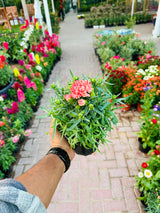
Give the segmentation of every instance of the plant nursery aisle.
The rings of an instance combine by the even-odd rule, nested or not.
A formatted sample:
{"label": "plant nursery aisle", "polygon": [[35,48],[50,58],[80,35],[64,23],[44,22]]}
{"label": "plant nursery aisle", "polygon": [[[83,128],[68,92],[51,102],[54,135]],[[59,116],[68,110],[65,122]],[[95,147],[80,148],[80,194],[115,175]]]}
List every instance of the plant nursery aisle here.
{"label": "plant nursery aisle", "polygon": [[[107,146],[100,147],[101,154],[97,152],[93,155],[86,157],[76,155],[68,172],[64,174],[53,197],[48,209],[48,213],[113,213],[140,213],[140,204],[137,200],[134,190],[135,178],[139,170],[139,166],[145,159],[145,155],[138,151],[138,146],[137,137],[135,134],[139,129],[137,122],[139,119],[139,114],[137,111],[133,110],[123,113],[118,109],[117,114],[119,119],[118,126],[111,132],[110,137],[112,143]],[[96,76],[97,74],[102,75],[98,60],[95,55],[93,45],[92,36],[95,30],[93,29],[84,29],[84,20],[78,20],[76,14],[71,12],[66,15],[65,21],[61,24],[60,39],[62,50],[62,56],[61,61],[56,64],[45,89],[49,88],[52,82],[56,82],[57,77],[61,84],[65,84],[70,78],[70,68],[75,75],[80,76],[83,74],[87,75]],[[45,114],[41,108],[38,109],[31,124],[32,134],[21,148],[19,161],[17,163],[14,167],[14,172],[13,177],[16,177],[31,167],[42,158],[46,154],[50,147],[50,140],[48,135],[46,134],[49,130],[51,119],[49,118],[39,118],[40,116]],[[45,107],[50,104],[48,98],[54,95],[51,91],[46,90],[42,96],[40,107]]]}

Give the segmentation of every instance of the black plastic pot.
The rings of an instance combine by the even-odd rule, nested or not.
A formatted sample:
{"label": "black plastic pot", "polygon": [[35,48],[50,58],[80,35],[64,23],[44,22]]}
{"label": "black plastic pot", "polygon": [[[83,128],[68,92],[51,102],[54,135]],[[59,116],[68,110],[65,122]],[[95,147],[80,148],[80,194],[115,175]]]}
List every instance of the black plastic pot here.
{"label": "black plastic pot", "polygon": [[8,90],[10,89],[14,82],[13,78],[12,77],[11,81],[7,86],[0,90],[0,95],[5,94],[7,94]]}
{"label": "black plastic pot", "polygon": [[80,145],[76,145],[75,149],[74,149],[76,153],[77,154],[85,156],[90,155],[96,151],[95,149],[87,149],[84,147]]}
{"label": "black plastic pot", "polygon": [[142,138],[139,137],[138,139],[139,145],[139,150],[144,153],[146,154],[150,151],[150,147],[146,147],[144,150],[143,145],[143,143]]}

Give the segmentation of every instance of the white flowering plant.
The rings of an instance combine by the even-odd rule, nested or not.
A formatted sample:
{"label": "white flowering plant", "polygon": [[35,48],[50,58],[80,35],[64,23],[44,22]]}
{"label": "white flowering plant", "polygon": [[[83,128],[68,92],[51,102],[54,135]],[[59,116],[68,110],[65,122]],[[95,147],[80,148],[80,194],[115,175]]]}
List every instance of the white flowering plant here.
{"label": "white flowering plant", "polygon": [[51,116],[54,120],[54,133],[56,128],[67,138],[68,142],[75,151],[77,146],[82,146],[86,149],[99,150],[98,145],[103,144],[110,142],[107,138],[109,132],[118,121],[117,117],[114,112],[117,107],[114,103],[122,103],[122,99],[117,99],[110,91],[106,89],[106,83],[107,78],[98,78],[83,77],[82,81],[80,78],[75,76],[71,73],[73,79],[68,82],[67,86],[61,87],[57,84],[52,84],[51,88],[55,91],[56,96],[50,99],[51,106],[51,110],[48,111],[49,116]]}
{"label": "white flowering plant", "polygon": [[160,146],[158,145],[157,144],[155,151],[154,149],[151,153],[150,151],[150,157],[149,161],[145,162],[143,162],[141,166],[141,170],[135,178],[136,180],[136,185],[135,185],[139,190],[141,193],[141,197],[139,197],[139,200],[143,200],[144,202],[145,203],[147,199],[148,193],[152,191],[154,189],[159,186],[160,180]]}
{"label": "white flowering plant", "polygon": [[157,66],[159,65],[152,65],[148,67],[149,68],[144,70],[142,69],[137,70],[136,75],[142,75],[143,80],[149,80],[151,78],[158,76],[160,76],[160,67]]}

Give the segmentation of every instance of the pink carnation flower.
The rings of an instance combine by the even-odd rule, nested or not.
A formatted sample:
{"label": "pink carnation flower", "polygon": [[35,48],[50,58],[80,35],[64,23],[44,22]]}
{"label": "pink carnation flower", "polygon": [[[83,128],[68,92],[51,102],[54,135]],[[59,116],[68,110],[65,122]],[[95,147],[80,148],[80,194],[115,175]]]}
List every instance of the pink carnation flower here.
{"label": "pink carnation flower", "polygon": [[79,99],[78,102],[79,106],[84,106],[85,104],[85,100],[83,99]]}
{"label": "pink carnation flower", "polygon": [[32,130],[31,129],[27,129],[26,131],[25,129],[24,136],[30,136],[32,134]]}
{"label": "pink carnation flower", "polygon": [[87,93],[91,93],[92,89],[93,89],[91,84],[92,83],[87,80],[76,80],[72,85],[71,90],[70,88],[71,94],[73,99],[77,99],[81,97],[90,97],[90,94]]}
{"label": "pink carnation flower", "polygon": [[125,42],[122,42],[122,45],[125,45]]}
{"label": "pink carnation flower", "polygon": [[64,96],[67,101],[69,101],[72,96],[71,94],[67,94]]}

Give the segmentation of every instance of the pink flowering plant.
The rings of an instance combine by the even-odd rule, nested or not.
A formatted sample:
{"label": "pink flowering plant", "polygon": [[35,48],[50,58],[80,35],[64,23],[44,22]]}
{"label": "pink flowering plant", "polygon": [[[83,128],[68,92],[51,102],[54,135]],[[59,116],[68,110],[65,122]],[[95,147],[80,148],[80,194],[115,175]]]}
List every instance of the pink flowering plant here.
{"label": "pink flowering plant", "polygon": [[56,84],[52,84],[51,89],[55,90],[55,97],[52,97],[50,101],[51,103],[51,109],[48,114],[53,118],[54,122],[54,132],[58,128],[62,135],[64,135],[67,139],[72,148],[75,149],[77,145],[83,146],[87,149],[99,150],[98,147],[99,144],[104,144],[110,141],[106,138],[111,130],[113,126],[112,124],[116,125],[118,121],[117,117],[114,113],[115,108],[115,103],[121,102],[121,99],[116,99],[116,96],[106,89],[106,78],[96,78],[84,77],[81,81],[79,77],[75,77],[71,72],[73,79],[64,87],[60,87]]}

